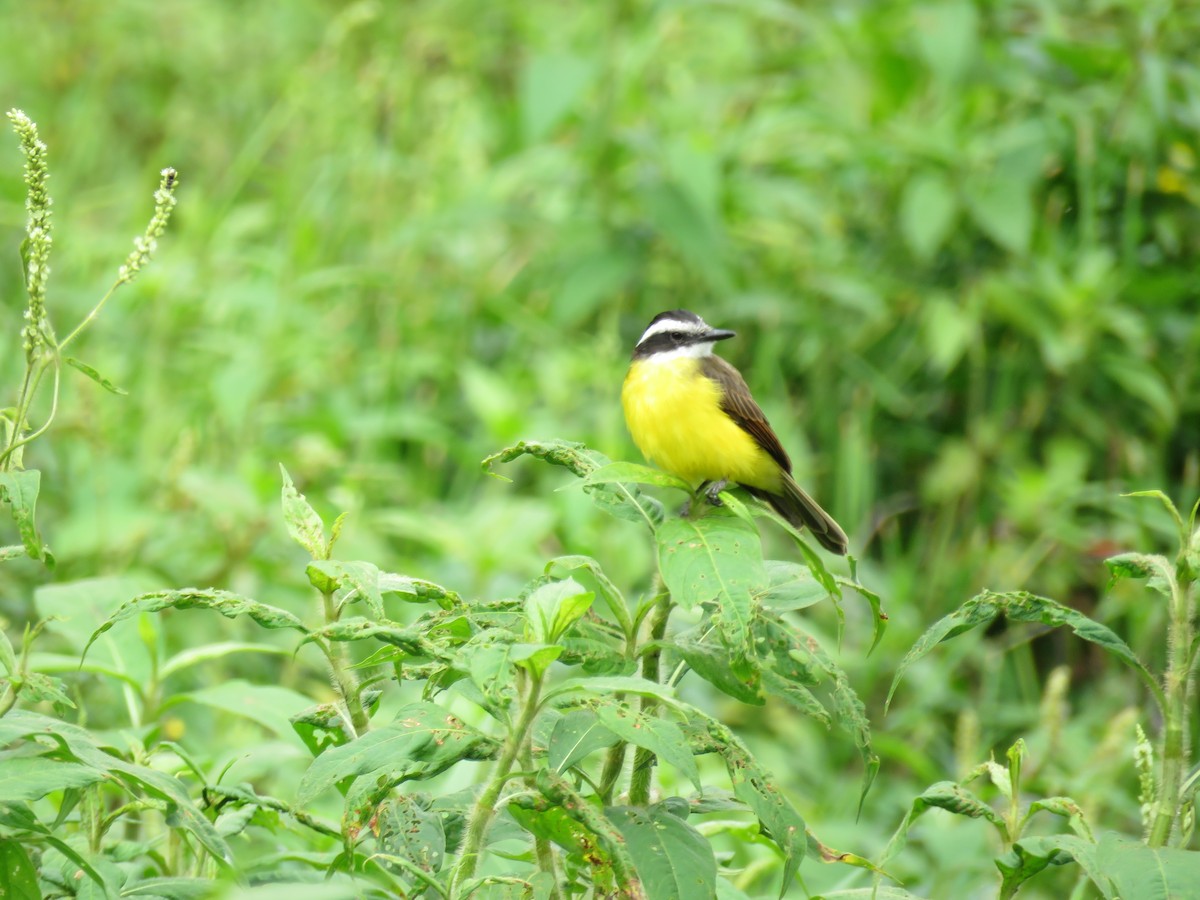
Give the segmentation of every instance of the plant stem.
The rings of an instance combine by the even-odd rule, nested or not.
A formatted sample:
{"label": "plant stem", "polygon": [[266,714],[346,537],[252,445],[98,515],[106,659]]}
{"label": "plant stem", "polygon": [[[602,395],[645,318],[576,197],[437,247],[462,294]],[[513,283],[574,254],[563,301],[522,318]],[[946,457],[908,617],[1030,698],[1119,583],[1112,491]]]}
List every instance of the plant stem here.
{"label": "plant stem", "polygon": [[[351,718],[351,723],[357,737],[365,734],[370,728],[369,718],[362,704],[358,681],[349,667],[350,663],[344,643],[337,646],[325,645],[326,653],[335,685]],[[333,592],[322,592],[324,617],[327,624],[334,624],[341,617],[334,601]]]}
{"label": "plant stem", "polygon": [[490,781],[476,800],[469,817],[467,830],[459,856],[459,860],[451,884],[450,897],[456,897],[461,886],[476,873],[484,840],[502,790],[524,743],[538,710],[542,678],[523,676],[520,681],[528,683],[519,719],[508,735],[503,753],[497,763]]}
{"label": "plant stem", "polygon": [[[642,677],[657,684],[660,679],[661,648],[657,644],[664,638],[668,622],[673,606],[669,593],[664,586],[659,592],[651,621],[650,632],[651,647],[642,659]],[[630,804],[636,806],[648,805],[655,754],[640,746],[635,753],[629,793]],[[641,713],[648,715],[652,713],[657,705],[657,700],[650,696],[644,696],[641,701]]]}
{"label": "plant stem", "polygon": [[1186,767],[1186,750],[1187,718],[1189,705],[1191,648],[1193,638],[1191,616],[1193,585],[1193,576],[1185,558],[1187,547],[1185,542],[1176,566],[1176,576],[1171,586],[1170,619],[1168,626],[1168,667],[1164,680],[1165,705],[1164,710],[1164,731],[1156,810],[1147,842],[1150,847],[1162,847],[1168,842],[1178,813],[1182,781]]}
{"label": "plant stem", "polygon": [[[559,878],[552,846],[549,840],[539,835],[534,835],[535,852],[539,870],[549,874],[553,880],[551,889],[549,893],[549,900],[561,900],[561,895],[559,891]],[[532,729],[527,729],[521,742],[520,759],[521,767],[527,772],[532,773],[534,767],[531,741]],[[524,780],[527,787],[536,795],[536,780],[534,774],[528,774]]]}
{"label": "plant stem", "polygon": [[627,744],[623,741],[619,741],[610,747],[606,756],[597,793],[606,806],[612,803],[613,790],[624,766]]}

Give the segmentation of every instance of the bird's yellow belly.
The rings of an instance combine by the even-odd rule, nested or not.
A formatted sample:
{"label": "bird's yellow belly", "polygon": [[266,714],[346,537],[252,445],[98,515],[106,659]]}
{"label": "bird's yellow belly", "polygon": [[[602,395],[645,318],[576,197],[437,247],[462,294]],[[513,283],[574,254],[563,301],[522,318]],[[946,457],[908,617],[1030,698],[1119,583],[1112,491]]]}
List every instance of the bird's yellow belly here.
{"label": "bird's yellow belly", "polygon": [[780,466],[735,422],[720,408],[721,387],[701,372],[699,361],[690,357],[663,361],[642,360],[633,363],[624,382],[622,401],[627,424],[634,441],[648,460],[694,485],[703,481],[727,480],[773,492],[781,485]]}

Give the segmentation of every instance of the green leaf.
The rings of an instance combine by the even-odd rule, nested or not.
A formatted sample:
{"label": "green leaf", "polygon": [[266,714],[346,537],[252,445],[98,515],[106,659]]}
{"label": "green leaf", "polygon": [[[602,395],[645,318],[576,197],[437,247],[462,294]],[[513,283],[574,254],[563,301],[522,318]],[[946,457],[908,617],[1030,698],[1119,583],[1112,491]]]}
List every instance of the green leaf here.
{"label": "green leaf", "polygon": [[672,645],[666,645],[673,647],[696,674],[726,694],[748,704],[760,706],[766,702],[762,689],[762,674],[755,668],[748,673],[744,672],[735,673],[731,667],[728,651],[710,644],[681,639]]}
{"label": "green leaf", "polygon": [[65,362],[78,370],[109,392],[119,395],[128,395],[127,391],[119,387],[101,375],[97,370],[75,358],[69,357],[65,357]]}
{"label": "green leaf", "polygon": [[632,622],[625,598],[603,571],[598,563],[590,557],[579,555],[556,557],[546,565],[545,573],[550,574],[557,568],[570,570],[582,569],[589,573],[596,583],[600,595],[625,634],[631,634]]}
{"label": "green leaf", "polygon": [[1029,243],[1033,236],[1034,215],[1032,190],[1025,179],[1002,175],[996,175],[967,188],[967,208],[981,231],[1002,247],[1022,257],[1029,250]]}
{"label": "green leaf", "polygon": [[758,819],[763,830],[779,848],[785,859],[781,897],[789,890],[807,849],[806,829],[804,820],[783,795],[771,774],[761,766],[741,741],[726,725],[694,709],[689,718],[702,726],[714,743],[714,750],[720,754],[729,774],[735,796],[746,804]]}
{"label": "green leaf", "polygon": [[647,897],[651,900],[675,900],[682,897],[691,900],[705,900],[716,897],[716,861],[709,841],[682,819],[666,810],[661,804],[645,809],[630,807],[606,808],[605,813],[624,836],[627,850],[637,870]]}
{"label": "green leaf", "polygon": [[586,613],[594,599],[594,594],[586,590],[573,579],[568,578],[560,581],[553,581],[538,587],[525,598],[525,611],[533,640],[542,644],[553,644],[579,619]]}
{"label": "green leaf", "polygon": [[[522,441],[484,459],[481,464],[484,471],[497,477],[504,478],[493,471],[496,462],[508,462],[526,454],[554,465],[564,467],[580,478],[585,478],[598,468],[610,462],[607,457],[578,443],[561,441]],[[656,500],[642,494],[635,486],[621,483],[586,485],[584,489],[599,507],[615,517],[645,524],[653,530],[663,519],[662,505]]]}
{"label": "green leaf", "polygon": [[227,618],[236,618],[243,615],[248,616],[261,626],[268,629],[291,628],[306,632],[305,627],[298,618],[291,613],[226,591],[211,589],[186,588],[179,590],[154,592],[141,595],[123,604],[110,616],[108,620],[93,632],[84,649],[84,655],[98,637],[112,628],[116,623],[141,613],[157,612],[166,609],[210,609]]}
{"label": "green leaf", "polygon": [[714,619],[732,656],[731,664],[737,669],[750,653],[750,630],[755,607],[754,596],[763,592],[768,582],[757,531],[741,519],[728,516],[710,516],[697,520],[678,518],[667,520],[657,531],[660,572],[674,600],[687,610],[699,603],[716,601],[717,609]]}
{"label": "green leaf", "polygon": [[515,643],[511,645],[510,654],[512,662],[531,672],[534,676],[540,678],[554,661],[563,653],[563,647],[558,645]]}
{"label": "green leaf", "polygon": [[1134,669],[1162,706],[1162,689],[1130,647],[1110,629],[1077,611],[1050,599],[1023,592],[996,593],[985,591],[962,605],[959,609],[935,623],[917,641],[901,661],[896,671],[885,702],[885,713],[904,673],[911,665],[929,653],[936,645],[977,627],[986,626],[1002,613],[1012,621],[1035,622],[1053,626],[1068,626],[1082,639],[1095,643]]}
{"label": "green leaf", "polygon": [[362,599],[376,619],[382,619],[386,617],[381,594],[380,578],[381,572],[376,566],[368,562],[356,561],[347,562],[321,559],[312,561],[306,568],[310,581],[316,589],[324,591],[341,587],[355,593],[344,602],[350,602],[354,599]]}
{"label": "green leaf", "polygon": [[40,487],[40,470],[17,470],[15,471],[0,471],[0,501],[7,505],[16,524],[27,555],[32,559],[41,560],[45,559],[42,541],[35,525],[35,515],[36,503]]}
{"label": "green leaf", "polygon": [[607,464],[591,472],[584,480],[585,485],[616,483],[646,484],[672,488],[691,494],[691,487],[686,481],[670,473],[644,465],[628,462],[620,461]]}
{"label": "green leaf", "polygon": [[1065,818],[1074,832],[1081,837],[1089,841],[1093,840],[1092,832],[1086,821],[1082,810],[1076,802],[1068,797],[1049,797],[1032,802],[1026,815],[1027,819],[1037,812],[1043,810]]}
{"label": "green leaf", "polygon": [[148,794],[169,802],[167,824],[189,831],[222,867],[227,867],[232,855],[228,846],[209,821],[197,808],[177,777],[151,768],[128,762],[101,749],[91,734],[80,727],[46,716],[14,708],[0,722],[9,735],[15,731],[22,736],[42,735],[52,737],[59,741],[76,760],[92,768],[115,774],[125,782],[140,785]]}
{"label": "green leaf", "polygon": [[1074,853],[1069,850],[1075,839],[1068,836],[1054,835],[1025,838],[1014,843],[1010,851],[996,859],[995,863],[1002,876],[1000,896],[1006,898],[1014,896],[1021,884],[1052,864],[1062,864],[1074,858]]}
{"label": "green leaf", "polygon": [[60,761],[45,757],[9,757],[0,759],[0,801],[15,801],[36,800],[53,791],[84,787],[106,778],[106,772],[78,763]]}
{"label": "green leaf", "polygon": [[1176,580],[1173,566],[1164,556],[1135,553],[1126,553],[1107,558],[1105,562],[1112,575],[1110,586],[1122,577],[1129,577],[1147,580],[1147,586],[1168,598],[1172,596],[1176,586]]}
{"label": "green leaf", "polygon": [[1106,832],[1097,845],[1067,835],[1059,839],[1065,852],[1070,852],[1106,898],[1137,898],[1141,900],[1170,900],[1195,896],[1200,879],[1200,852],[1173,848],[1152,848],[1112,832]]}
{"label": "green leaf", "polygon": [[594,751],[612,746],[619,738],[601,723],[595,711],[588,709],[574,709],[565,713],[554,724],[547,747],[547,762],[550,767],[561,774]]}
{"label": "green leaf", "polygon": [[671,721],[636,710],[623,703],[597,704],[596,713],[601,723],[621,739],[636,746],[645,748],[680,771],[702,794],[703,788],[693,753],[682,730]]}
{"label": "green leaf", "polygon": [[413,656],[439,656],[436,650],[425,638],[420,628],[403,626],[389,621],[376,622],[360,617],[347,617],[312,631],[305,637],[305,643],[318,638],[341,642],[351,642],[372,639],[394,646]]}
{"label": "green leaf", "polygon": [[43,895],[38,882],[37,872],[22,844],[14,839],[0,840],[0,898],[7,900],[41,900]]}
{"label": "green leaf", "polygon": [[1004,838],[1007,832],[1004,821],[991,807],[981,801],[959,784],[947,780],[932,785],[913,801],[911,809],[893,835],[877,863],[881,868],[905,847],[908,833],[918,818],[931,808],[939,808],[955,814],[971,818],[982,818],[993,824]]}
{"label": "green leaf", "polygon": [[295,487],[287,471],[281,463],[280,469],[283,482],[282,493],[282,504],[284,520],[289,533],[296,542],[307,551],[314,560],[328,559],[329,549],[324,533],[324,525],[320,517],[300,492]]}
{"label": "green leaf", "polygon": [[901,196],[899,213],[901,233],[914,256],[924,262],[929,261],[940,248],[954,223],[957,212],[957,198],[946,178],[939,172],[932,171],[915,175],[906,183]]}
{"label": "green leaf", "polygon": [[[555,804],[569,817],[595,835],[608,858],[594,861],[590,856],[587,861],[593,868],[593,875],[604,875],[604,868],[610,868],[614,888],[619,886],[623,896],[633,900],[649,900],[628,850],[626,841],[614,824],[596,806],[580,795],[564,777],[549,769],[539,769],[536,778],[537,788],[547,800]],[[611,895],[616,890],[604,890],[605,895]],[[598,886],[604,884],[597,878]]]}
{"label": "green leaf", "polygon": [[180,702],[190,701],[240,717],[255,721],[278,736],[290,739],[296,737],[291,717],[302,713],[311,703],[304,695],[282,686],[253,684],[240,679],[231,679],[197,690],[173,696],[165,706],[170,706]]}
{"label": "green leaf", "polygon": [[406,859],[418,868],[430,874],[440,872],[445,858],[446,840],[441,815],[429,810],[427,802],[423,804],[411,795],[392,796],[379,805],[372,820],[378,852]]}
{"label": "green leaf", "polygon": [[601,676],[595,677],[565,679],[547,689],[544,695],[546,700],[576,691],[591,693],[604,699],[615,693],[631,693],[636,695],[653,697],[677,709],[683,708],[676,698],[675,692],[670,686],[655,682],[636,676]]}
{"label": "green leaf", "polygon": [[315,759],[300,781],[296,802],[297,806],[306,806],[321,793],[345,778],[366,775],[383,775],[391,785],[410,779],[432,777],[462,759],[488,759],[497,751],[497,743],[435,704],[420,701],[401,708],[391,724],[373,730],[346,745],[329,749]]}
{"label": "green leaf", "polygon": [[756,597],[765,608],[778,612],[795,611],[809,607],[829,597],[829,593],[821,583],[817,580],[808,566],[790,561],[766,560],[764,566],[768,580],[767,587]]}
{"label": "green leaf", "polygon": [[593,78],[597,70],[593,63],[578,56],[559,53],[546,53],[533,56],[520,73],[519,90],[522,129],[526,145],[532,145],[543,139],[547,134],[574,105]]}
{"label": "green leaf", "polygon": [[8,675],[13,675],[17,673],[18,667],[15,652],[11,642],[2,627],[0,627],[0,666],[3,666],[3,674]]}

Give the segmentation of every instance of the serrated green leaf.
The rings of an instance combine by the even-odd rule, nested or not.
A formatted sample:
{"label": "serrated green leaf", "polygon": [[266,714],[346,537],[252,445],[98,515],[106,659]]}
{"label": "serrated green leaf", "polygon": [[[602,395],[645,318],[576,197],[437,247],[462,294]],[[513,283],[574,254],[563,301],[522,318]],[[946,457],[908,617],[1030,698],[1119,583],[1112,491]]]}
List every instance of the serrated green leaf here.
{"label": "serrated green leaf", "polygon": [[593,710],[587,709],[569,710],[555,722],[547,745],[547,764],[561,774],[594,751],[612,746],[618,739],[617,735],[603,725]]}
{"label": "serrated green leaf", "polygon": [[393,722],[373,730],[346,745],[329,749],[315,759],[300,781],[296,802],[300,806],[306,806],[318,795],[344,778],[366,775],[380,775],[393,785],[410,779],[432,777],[462,759],[489,759],[497,748],[496,742],[466,724],[443,708],[432,703],[422,702],[407,705],[399,710]]}
{"label": "serrated green leaf", "polygon": [[84,656],[97,638],[119,622],[141,613],[157,612],[168,608],[181,609],[210,609],[227,618],[248,616],[259,625],[268,629],[291,628],[302,631],[307,630],[301,621],[289,612],[223,590],[188,588],[179,590],[147,593],[134,598],[121,605],[102,625],[93,632],[83,651]]}
{"label": "serrated green leaf", "polygon": [[282,490],[282,505],[284,521],[289,533],[296,542],[307,551],[313,560],[327,559],[329,555],[329,547],[325,538],[323,521],[301,493],[295,487],[286,469],[281,464],[280,469],[283,483]]}
{"label": "serrated green leaf", "polygon": [[674,900],[681,897],[690,900],[708,900],[716,897],[716,862],[711,845],[702,835],[684,821],[657,804],[647,809],[632,807],[612,807],[605,810],[606,815],[616,826],[625,838],[626,846],[640,877],[647,896],[651,900]]}
{"label": "serrated green leaf", "polygon": [[679,727],[669,720],[646,714],[625,704],[597,704],[595,709],[599,721],[614,734],[626,742],[648,750],[677,769],[702,793],[703,789],[695,759],[686,737]]}
{"label": "serrated green leaf", "polygon": [[106,390],[117,395],[128,395],[127,391],[119,387],[101,375],[97,370],[75,358],[69,357],[64,357],[65,362],[78,370]]}

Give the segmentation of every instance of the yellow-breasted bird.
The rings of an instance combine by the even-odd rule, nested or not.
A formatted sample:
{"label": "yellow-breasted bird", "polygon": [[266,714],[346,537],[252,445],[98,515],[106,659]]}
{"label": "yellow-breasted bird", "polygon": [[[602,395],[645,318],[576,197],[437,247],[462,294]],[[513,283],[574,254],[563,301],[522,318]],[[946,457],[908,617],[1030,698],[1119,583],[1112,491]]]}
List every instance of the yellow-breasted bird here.
{"label": "yellow-breasted bird", "polygon": [[715,342],[734,337],[736,332],[712,328],[699,316],[687,310],[671,310],[656,315],[637,342],[622,390],[622,404],[630,434],[648,460],[694,485],[700,485],[713,503],[727,483],[734,482],[766,502],[796,528],[807,527],[826,549],[843,556],[848,550],[847,536],[835,521],[791,478],[791,462],[738,370],[712,352]]}

